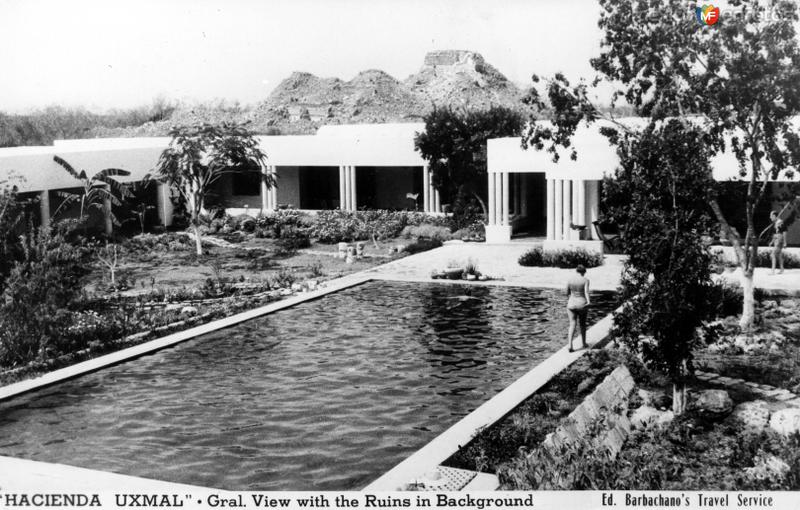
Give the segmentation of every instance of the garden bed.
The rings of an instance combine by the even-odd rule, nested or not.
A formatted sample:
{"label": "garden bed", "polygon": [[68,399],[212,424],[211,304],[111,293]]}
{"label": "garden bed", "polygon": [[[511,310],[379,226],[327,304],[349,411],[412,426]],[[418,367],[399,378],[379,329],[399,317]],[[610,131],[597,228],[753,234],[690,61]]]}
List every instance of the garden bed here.
{"label": "garden bed", "polygon": [[736,317],[731,317],[718,321],[721,331],[720,339],[696,352],[696,365],[701,369],[728,377],[741,378],[751,382],[769,385],[787,389],[796,393],[800,392],[800,312],[800,298],[762,297],[757,304],[757,313],[756,326],[752,334],[741,334],[738,330],[738,322]]}
{"label": "garden bed", "polygon": [[[797,490],[800,486],[800,434],[786,437],[766,427],[752,429],[733,418],[729,411],[715,416],[691,400],[687,412],[661,426],[640,427],[631,432],[618,456],[588,443],[561,449],[557,455],[543,454],[540,447],[547,434],[568,423],[566,418],[603,377],[621,364],[628,367],[640,389],[647,388],[645,392],[634,391],[629,402],[629,413],[644,403],[654,407],[657,416],[669,415],[671,403],[671,387],[666,379],[645,368],[637,358],[613,348],[590,352],[554,378],[543,388],[494,425],[479,432],[473,440],[447,461],[450,466],[496,473],[503,489],[518,490],[577,489],[612,490]],[[729,392],[732,406],[764,397],[740,388]],[[719,386],[696,380],[689,388],[691,396]],[[786,405],[776,401],[768,404],[771,413]]]}
{"label": "garden bed", "polygon": [[[391,239],[366,243],[364,255],[348,261],[338,257],[338,246],[308,241],[308,248],[299,249],[289,248],[278,239],[238,231],[218,237],[206,235],[203,242],[204,254],[198,257],[194,252],[194,241],[186,233],[145,234],[113,244],[82,243],[81,259],[75,259],[74,266],[82,268],[76,294],[67,307],[58,308],[56,319],[46,314],[41,329],[54,331],[52,337],[35,344],[33,335],[22,337],[18,345],[10,343],[2,356],[11,361],[0,374],[0,384],[6,384],[139,343],[152,338],[259,306],[301,290],[313,290],[319,283],[358,272],[406,255],[402,248],[410,243],[408,239]],[[99,259],[113,260],[114,278],[112,284],[110,266]]]}

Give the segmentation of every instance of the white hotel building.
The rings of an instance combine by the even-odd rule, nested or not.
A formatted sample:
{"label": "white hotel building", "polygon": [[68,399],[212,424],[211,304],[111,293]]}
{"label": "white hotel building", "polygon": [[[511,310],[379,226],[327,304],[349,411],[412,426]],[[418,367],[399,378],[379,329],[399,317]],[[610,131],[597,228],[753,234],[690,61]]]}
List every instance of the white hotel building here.
{"label": "white hotel building", "polygon": [[[380,208],[385,209],[413,209],[440,214],[444,208],[439,194],[432,185],[427,163],[414,148],[414,135],[425,128],[422,123],[322,126],[315,135],[257,137],[268,158],[267,171],[276,174],[278,186],[269,190],[257,180],[229,175],[219,181],[216,202],[232,212],[265,213],[285,206],[303,210]],[[591,223],[599,218],[601,180],[617,166],[616,153],[595,126],[579,129],[573,141],[579,157],[573,162],[565,153],[557,164],[546,151],[522,150],[519,138],[491,139],[488,143],[488,202],[487,243],[509,243],[512,236],[525,235],[544,238],[553,246],[578,243],[601,247]],[[79,183],[52,160],[56,154],[90,176],[104,168],[120,168],[132,173],[123,182],[138,182],[153,169],[169,138],[152,138],[58,140],[51,146],[0,148],[0,181],[15,185],[24,196],[38,195],[42,223],[48,223],[62,200],[57,191],[79,187]],[[159,184],[147,199],[157,207],[159,223],[167,227],[172,223],[173,208],[168,187]],[[729,151],[712,160],[716,180],[725,181],[738,176],[738,164]],[[800,221],[789,228],[789,244],[800,244]],[[776,192],[792,180],[770,184]],[[417,195],[417,200],[408,198],[408,194]]]}

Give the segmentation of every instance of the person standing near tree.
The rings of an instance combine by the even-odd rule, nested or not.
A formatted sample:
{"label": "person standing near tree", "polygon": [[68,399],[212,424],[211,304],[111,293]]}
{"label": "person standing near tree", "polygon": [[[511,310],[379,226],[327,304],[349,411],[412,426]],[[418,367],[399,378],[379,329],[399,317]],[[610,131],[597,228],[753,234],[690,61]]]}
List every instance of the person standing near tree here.
{"label": "person standing near tree", "polygon": [[770,245],[773,249],[771,255],[771,274],[775,274],[776,268],[776,264],[780,268],[778,272],[779,274],[784,272],[783,249],[786,244],[786,227],[783,221],[779,218],[779,214],[775,211],[770,212],[770,219],[772,224],[773,236]]}
{"label": "person standing near tree", "polygon": [[573,339],[575,332],[576,326],[579,326],[583,349],[587,347],[586,336],[587,307],[590,305],[589,288],[589,281],[585,276],[586,268],[582,265],[577,265],[576,270],[577,274],[572,276],[567,283],[566,292],[568,300],[567,305],[569,320],[568,338],[569,352],[573,352]]}

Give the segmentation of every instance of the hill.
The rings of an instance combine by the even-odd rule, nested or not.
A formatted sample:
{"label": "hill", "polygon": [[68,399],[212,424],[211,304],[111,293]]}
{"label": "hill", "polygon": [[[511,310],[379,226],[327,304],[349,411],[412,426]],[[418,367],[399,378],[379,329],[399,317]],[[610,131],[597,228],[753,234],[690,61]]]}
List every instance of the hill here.
{"label": "hill", "polygon": [[95,136],[148,136],[165,135],[171,125],[204,122],[236,121],[249,123],[249,127],[256,132],[268,134],[297,134],[314,133],[321,124],[337,124],[397,122],[418,122],[435,107],[486,109],[493,105],[522,109],[522,91],[495,68],[486,62],[480,54],[464,50],[445,50],[427,53],[419,71],[401,81],[380,70],[364,70],[347,82],[339,78],[321,78],[306,72],[295,72],[281,82],[265,100],[250,108],[244,108],[218,103],[202,105],[178,106],[168,119],[127,128],[99,128],[94,131]]}

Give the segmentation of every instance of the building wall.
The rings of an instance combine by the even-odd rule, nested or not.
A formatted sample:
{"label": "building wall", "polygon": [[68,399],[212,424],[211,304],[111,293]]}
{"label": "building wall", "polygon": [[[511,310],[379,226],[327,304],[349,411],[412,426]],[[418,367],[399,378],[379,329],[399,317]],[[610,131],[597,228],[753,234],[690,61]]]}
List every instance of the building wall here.
{"label": "building wall", "polygon": [[284,205],[299,208],[300,204],[299,166],[279,166],[276,167],[277,177],[277,202],[280,207]]}

